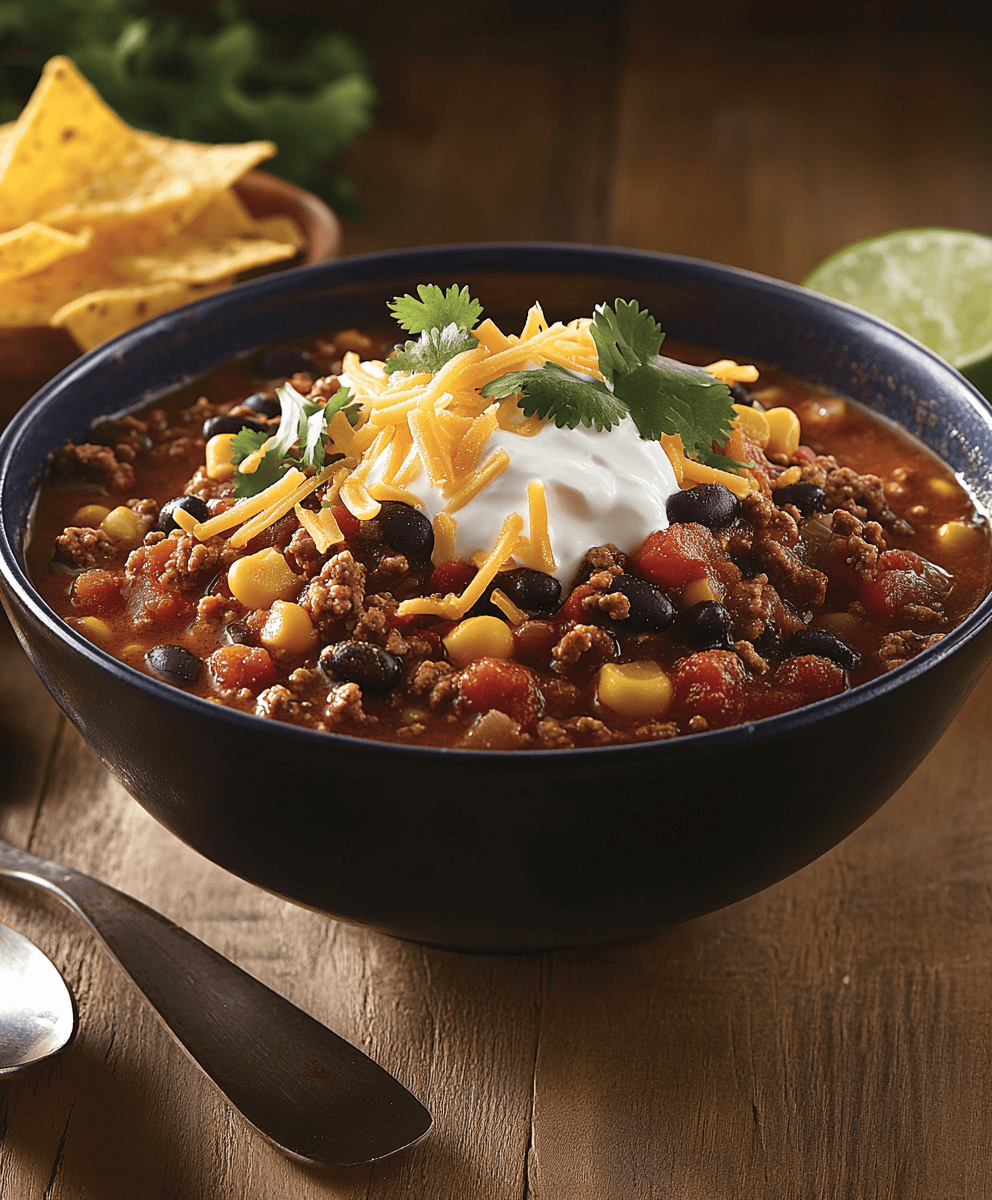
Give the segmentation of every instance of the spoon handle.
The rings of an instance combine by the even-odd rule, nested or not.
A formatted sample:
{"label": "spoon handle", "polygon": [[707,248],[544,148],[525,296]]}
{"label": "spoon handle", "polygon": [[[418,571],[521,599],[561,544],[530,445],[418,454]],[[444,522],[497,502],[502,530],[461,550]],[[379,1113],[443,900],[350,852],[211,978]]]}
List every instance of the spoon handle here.
{"label": "spoon handle", "polygon": [[296,1159],[326,1166],[348,1166],[370,1163],[412,1145],[430,1129],[431,1115],[409,1091],[368,1057],[178,926],[140,902],[82,873],[50,862],[0,841],[0,875],[27,880],[53,893],[88,923],[149,1001],[179,1043],[234,1106],[276,1147]]}

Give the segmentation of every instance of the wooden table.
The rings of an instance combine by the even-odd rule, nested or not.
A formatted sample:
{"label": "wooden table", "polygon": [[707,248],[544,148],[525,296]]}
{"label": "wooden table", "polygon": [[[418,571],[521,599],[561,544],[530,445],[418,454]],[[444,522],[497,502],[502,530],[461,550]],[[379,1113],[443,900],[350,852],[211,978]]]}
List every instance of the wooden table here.
{"label": "wooden table", "polygon": [[[368,1200],[683,1200],[974,1197],[992,1194],[992,676],[986,677],[933,753],[891,802],[846,842],[792,879],[731,908],[634,944],[516,958],[466,956],[400,943],[301,910],[230,877],[177,842],[125,795],[49,700],[7,631],[0,644],[3,678],[0,748],[7,764],[0,829],[10,840],[99,876],[156,907],[370,1053],[429,1104],[437,1124],[422,1145],[379,1168],[330,1176],[289,1163],[250,1131],[191,1066],[80,923],[24,885],[0,885],[0,914],[50,952],[76,993],[81,1036],[59,1066],[0,1088],[0,1199],[20,1200],[364,1197]],[[988,50],[966,10],[952,10],[938,29],[895,32],[848,2],[782,32],[783,4],[763,32],[752,9],[727,3],[662,22],[654,5],[582,6],[570,27],[531,18],[520,4],[406,16],[398,5],[351,16],[384,85],[380,122],[348,161],[369,216],[347,229],[348,251],[467,239],[548,238],[614,243],[704,256],[795,280],[836,246],[898,226],[933,223],[992,231]]]}

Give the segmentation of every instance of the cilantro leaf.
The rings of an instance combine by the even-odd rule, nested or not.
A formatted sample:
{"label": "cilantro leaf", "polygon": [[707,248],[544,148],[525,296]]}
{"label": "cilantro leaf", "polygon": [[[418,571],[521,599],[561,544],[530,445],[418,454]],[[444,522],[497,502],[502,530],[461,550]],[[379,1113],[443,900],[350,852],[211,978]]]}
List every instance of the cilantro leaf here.
{"label": "cilantro leaf", "polygon": [[685,452],[702,462],[725,469],[737,468],[742,465],[712,450],[712,443],[724,444],[732,431],[731,422],[734,415],[729,387],[700,368],[661,356],[655,356],[650,362],[617,377],[614,387],[616,398],[624,403],[644,440],[657,440],[663,434],[680,434]]}
{"label": "cilantro leaf", "polygon": [[349,387],[344,386],[324,405],[324,415],[325,423],[329,424],[331,420],[339,411],[343,411],[352,426],[356,425],[361,413],[361,405],[353,397]]}
{"label": "cilantro leaf", "polygon": [[609,383],[614,383],[617,377],[645,364],[659,352],[664,336],[661,326],[646,310],[641,310],[636,301],[627,302],[617,298],[614,310],[605,304],[596,306],[590,331],[597,348],[600,371]]}
{"label": "cilantro leaf", "polygon": [[420,284],[417,289],[420,301],[408,294],[394,299],[389,306],[395,318],[403,329],[411,333],[442,329],[453,323],[461,329],[472,330],[484,310],[480,302],[470,297],[467,285],[460,290],[452,284],[445,293],[438,286]]}
{"label": "cilantro leaf", "polygon": [[270,436],[265,430],[255,430],[243,426],[234,436],[231,443],[232,460],[236,466],[252,453],[261,448]]}
{"label": "cilantro leaf", "polygon": [[520,407],[526,416],[536,415],[554,422],[557,427],[573,429],[581,424],[601,432],[611,430],[626,414],[625,408],[601,380],[588,380],[554,363],[549,362],[540,368],[511,372],[491,382],[480,391],[484,398],[501,398],[522,392]]}
{"label": "cilantro leaf", "polygon": [[387,374],[403,371],[435,373],[447,362],[462,352],[473,349],[478,345],[478,340],[452,322],[441,328],[424,329],[417,341],[407,341],[403,347],[386,360],[385,369]]}
{"label": "cilantro leaf", "polygon": [[290,465],[275,452],[269,449],[254,472],[248,473],[236,471],[234,475],[234,496],[239,499],[256,495],[276,482],[286,473]]}

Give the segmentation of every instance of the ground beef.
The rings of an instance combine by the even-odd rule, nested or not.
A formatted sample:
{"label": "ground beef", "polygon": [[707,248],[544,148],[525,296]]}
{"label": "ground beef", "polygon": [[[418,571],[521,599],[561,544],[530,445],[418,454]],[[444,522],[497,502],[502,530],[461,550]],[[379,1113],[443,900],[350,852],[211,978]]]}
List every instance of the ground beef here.
{"label": "ground beef", "polygon": [[818,608],[825,602],[828,581],[827,576],[815,568],[804,563],[792,550],[799,542],[799,529],[794,518],[759,492],[751,492],[741,500],[745,521],[754,529],[750,553],[766,571],[784,596],[799,606]]}
{"label": "ground beef", "polygon": [[769,663],[757,651],[751,642],[746,640],[740,640],[734,643],[733,648],[746,667],[755,675],[764,675],[770,670]]}
{"label": "ground beef", "polygon": [[88,479],[105,487],[111,492],[124,492],[132,489],[135,482],[135,473],[130,463],[120,461],[111,447],[87,443],[76,445],[70,442],[63,447],[58,456],[58,468],[69,473],[80,473]]}
{"label": "ground beef", "polygon": [[191,535],[182,533],[173,535],[170,539],[174,544],[174,549],[165,564],[159,579],[161,585],[189,593],[198,590],[214,576],[231,565],[239,555],[237,550],[231,547],[227,539],[217,536],[201,543]]}
{"label": "ground beef", "polygon": [[287,556],[292,558],[291,567],[295,564],[296,572],[310,578],[317,574],[323,561],[323,556],[318,550],[309,532],[303,528],[299,528],[293,534],[286,549]]}
{"label": "ground beef", "polygon": [[777,591],[769,582],[767,574],[759,574],[754,579],[738,581],[727,593],[724,602],[731,616],[735,633],[739,639],[755,642],[767,631],[774,633],[777,629],[787,634],[795,631],[803,626],[803,622],[787,609]]}
{"label": "ground beef", "polygon": [[68,527],[56,538],[55,558],[62,562],[81,569],[90,568],[109,561],[116,555],[116,544],[104,530],[82,527]]}
{"label": "ground beef", "polygon": [[284,721],[299,723],[306,713],[305,706],[293,697],[292,693],[285,685],[273,685],[259,694],[255,708],[256,715]]}
{"label": "ground beef", "polygon": [[882,639],[876,657],[886,672],[906,662],[923,650],[939,642],[945,636],[941,633],[931,634],[922,634],[909,630],[886,634]]}
{"label": "ground beef", "polygon": [[826,510],[844,509],[862,520],[869,519],[878,523],[884,528],[901,537],[911,536],[914,532],[911,526],[892,512],[887,503],[883,480],[872,474],[860,475],[851,468],[839,466],[834,456],[818,456],[814,463],[802,466],[802,481],[816,484],[824,490]]}
{"label": "ground beef", "polygon": [[836,509],[832,515],[832,532],[843,540],[840,550],[843,559],[860,579],[873,579],[876,573],[879,552],[885,550],[885,541],[881,525],[876,522],[869,522],[865,524],[850,512],[842,509]]}
{"label": "ground beef", "polygon": [[207,502],[232,496],[233,487],[230,481],[215,480],[208,476],[203,466],[198,466],[189,482],[185,486],[184,495],[193,495]]}
{"label": "ground beef", "polygon": [[613,659],[616,654],[616,644],[614,638],[601,626],[580,624],[565,634],[552,650],[552,656],[558,668],[565,671],[580,669],[587,670],[596,668]]}
{"label": "ground beef", "polygon": [[624,573],[626,566],[626,556],[614,545],[609,543],[590,549],[584,556],[578,570],[576,582],[584,582],[597,572],[607,571],[611,574]]}
{"label": "ground beef", "polygon": [[347,722],[364,722],[368,719],[362,707],[362,694],[359,685],[353,682],[349,682],[333,686],[327,694],[324,715],[325,722],[329,728]]}
{"label": "ground beef", "polygon": [[341,389],[341,382],[339,377],[335,375],[329,375],[316,379],[306,398],[310,401],[322,400],[326,402]]}
{"label": "ground beef", "polygon": [[336,554],[325,563],[320,572],[307,586],[298,601],[308,613],[315,625],[322,631],[333,630],[334,624],[343,620],[350,621],[350,629],[354,627],[364,612],[365,579],[366,575],[365,567],[354,559],[350,551],[346,550]]}
{"label": "ground beef", "polygon": [[560,721],[551,717],[546,717],[538,722],[536,729],[536,737],[543,749],[566,749],[574,747],[575,742],[573,737]]}

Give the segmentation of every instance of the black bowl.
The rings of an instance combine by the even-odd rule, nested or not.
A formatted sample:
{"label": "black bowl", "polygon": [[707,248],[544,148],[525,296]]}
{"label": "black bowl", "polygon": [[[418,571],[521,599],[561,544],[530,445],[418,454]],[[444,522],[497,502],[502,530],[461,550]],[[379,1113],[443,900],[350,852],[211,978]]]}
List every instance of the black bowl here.
{"label": "black bowl", "polygon": [[617,296],[640,299],[677,338],[769,363],[832,388],[893,418],[934,448],[987,504],[991,498],[992,410],[971,386],[931,352],[882,322],[796,287],[712,264],[647,253],[583,247],[523,244],[446,247],[353,258],[265,278],[164,316],[87,355],[56,378],[14,420],[0,443],[0,546],[5,604],[22,642],[49,690],[124,786],[177,836],[223,867],[269,890],[340,918],[400,936],[451,947],[502,950],[563,946],[623,937],[707,912],[767,887],[822,854],[864,821],[911,773],[948,724],[992,658],[992,598],[938,645],[876,681],[794,712],[747,725],[659,743],[565,751],[481,752],[392,745],[317,733],[247,716],[189,696],[115,661],[61,622],[39,597],[23,571],[23,534],[43,462],[68,438],[78,439],[95,417],[149,400],[262,345],[344,325],[382,326],[386,299],[426,281],[467,283],[491,313],[520,312],[537,296],[552,316],[570,318]]}

